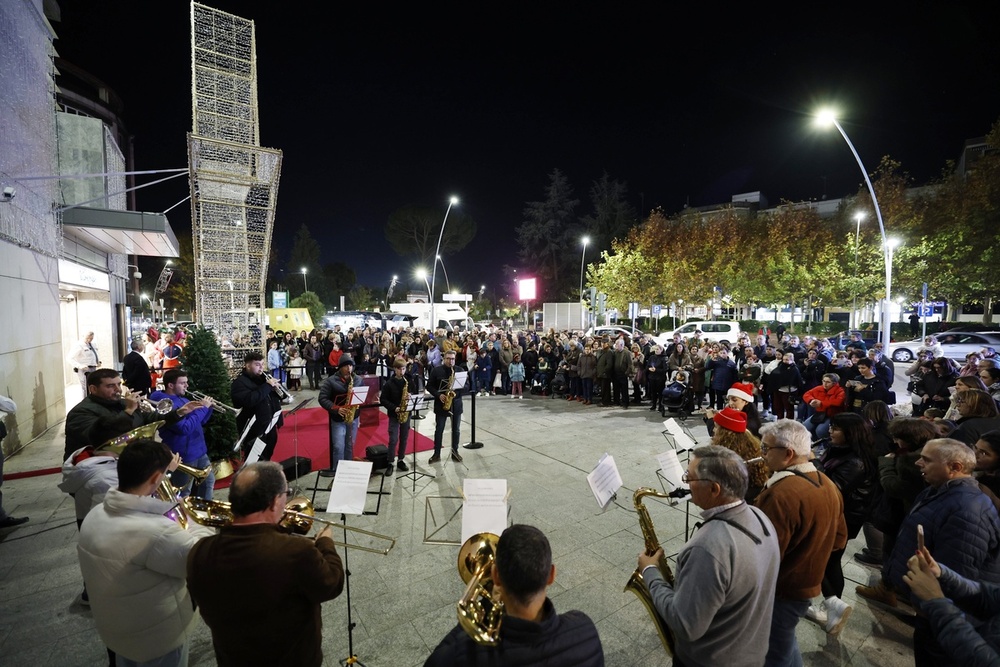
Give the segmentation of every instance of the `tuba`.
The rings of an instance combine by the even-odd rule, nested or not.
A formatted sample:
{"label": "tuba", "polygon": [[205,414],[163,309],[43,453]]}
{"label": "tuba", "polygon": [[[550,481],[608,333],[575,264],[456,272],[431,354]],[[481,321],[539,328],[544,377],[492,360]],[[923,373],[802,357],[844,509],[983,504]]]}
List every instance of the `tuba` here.
{"label": "tuba", "polygon": [[409,412],[407,408],[407,404],[409,399],[409,392],[408,388],[409,382],[404,374],[403,381],[403,386],[401,396],[400,403],[396,410],[397,417],[400,424],[406,423],[409,417]]}
{"label": "tuba", "polygon": [[[651,616],[665,649],[670,655],[674,655],[674,637],[669,627],[657,611],[653,602],[646,583],[642,576],[641,571],[637,568],[632,574],[625,587],[624,591],[631,591],[637,595]],[[648,495],[660,498],[669,498],[667,494],[659,492],[649,487],[640,487],[633,493],[633,502],[638,515],[641,530],[644,538],[646,555],[650,555],[660,548],[648,511],[645,507],[642,499]],[[674,582],[674,578],[667,562],[665,553],[657,564],[658,569],[666,582],[672,586]]]}
{"label": "tuba", "polygon": [[450,413],[456,394],[453,390],[455,379],[455,375],[454,366],[452,366],[450,375],[443,392],[444,399],[442,402],[443,411]]}
{"label": "tuba", "polygon": [[491,533],[479,533],[469,538],[461,547],[457,565],[460,576],[467,585],[466,591],[456,606],[458,619],[461,626],[478,645],[495,646],[499,641],[499,633],[504,614],[503,602],[493,597],[493,583],[491,572],[496,556],[496,549],[499,537]]}

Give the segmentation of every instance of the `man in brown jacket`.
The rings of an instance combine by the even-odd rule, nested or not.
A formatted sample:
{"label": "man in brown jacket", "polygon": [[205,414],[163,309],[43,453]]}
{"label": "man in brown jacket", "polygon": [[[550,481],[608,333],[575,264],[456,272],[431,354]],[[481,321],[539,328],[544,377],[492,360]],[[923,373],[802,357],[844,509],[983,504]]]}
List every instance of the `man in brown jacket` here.
{"label": "man in brown jacket", "polygon": [[203,539],[190,551],[187,564],[188,587],[211,632],[219,666],[278,665],[320,666],[323,661],[321,603],[339,596],[344,584],[344,571],[328,525],[317,535],[315,541],[284,533],[278,525],[283,517],[288,493],[288,486],[281,467],[275,462],[259,462],[242,467],[233,479],[229,496],[234,517],[232,524],[222,528],[218,535]]}
{"label": "man in brown jacket", "polygon": [[833,550],[846,548],[847,532],[841,495],[834,483],[810,462],[811,436],[803,425],[793,420],[783,419],[761,427],[762,448],[766,463],[773,473],[754,504],[768,516],[776,529],[781,559],[777,581],[766,667],[784,666],[799,667],[803,664],[795,636],[796,625],[805,614],[813,597],[819,595],[826,565]]}

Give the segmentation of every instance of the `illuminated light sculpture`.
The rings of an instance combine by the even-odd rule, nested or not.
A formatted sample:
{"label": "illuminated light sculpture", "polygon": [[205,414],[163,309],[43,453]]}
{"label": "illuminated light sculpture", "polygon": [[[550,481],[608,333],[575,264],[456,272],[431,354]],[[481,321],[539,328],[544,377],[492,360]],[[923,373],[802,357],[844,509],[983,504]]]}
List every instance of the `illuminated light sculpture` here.
{"label": "illuminated light sculpture", "polygon": [[192,41],[192,91],[193,126],[188,141],[197,321],[232,342],[233,372],[242,370],[244,356],[251,351],[264,352],[263,336],[266,280],[282,155],[281,151],[260,147],[257,101],[257,73],[254,22],[192,2],[191,9]]}

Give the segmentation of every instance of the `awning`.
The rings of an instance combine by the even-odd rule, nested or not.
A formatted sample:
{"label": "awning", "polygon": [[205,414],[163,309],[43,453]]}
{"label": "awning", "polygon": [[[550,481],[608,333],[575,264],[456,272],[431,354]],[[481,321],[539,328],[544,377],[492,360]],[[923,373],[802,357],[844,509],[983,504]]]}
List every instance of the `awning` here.
{"label": "awning", "polygon": [[160,257],[179,257],[178,241],[164,214],[115,210],[87,207],[77,207],[63,211],[64,235],[107,253]]}

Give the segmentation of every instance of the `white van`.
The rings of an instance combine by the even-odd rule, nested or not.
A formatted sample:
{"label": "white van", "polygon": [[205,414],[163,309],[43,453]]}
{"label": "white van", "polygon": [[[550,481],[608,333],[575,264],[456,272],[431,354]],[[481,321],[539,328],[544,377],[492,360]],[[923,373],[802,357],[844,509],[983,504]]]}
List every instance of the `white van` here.
{"label": "white van", "polygon": [[684,339],[693,337],[696,330],[700,330],[702,334],[701,339],[706,341],[734,343],[738,340],[741,330],[738,321],[702,321],[687,323],[670,332],[664,333],[657,339],[658,343],[665,346],[671,344],[674,335],[678,334]]}

